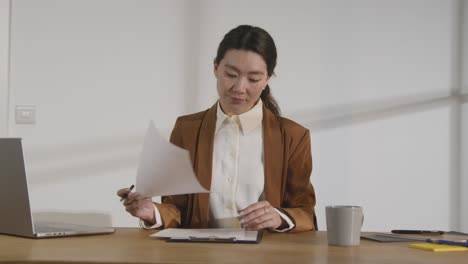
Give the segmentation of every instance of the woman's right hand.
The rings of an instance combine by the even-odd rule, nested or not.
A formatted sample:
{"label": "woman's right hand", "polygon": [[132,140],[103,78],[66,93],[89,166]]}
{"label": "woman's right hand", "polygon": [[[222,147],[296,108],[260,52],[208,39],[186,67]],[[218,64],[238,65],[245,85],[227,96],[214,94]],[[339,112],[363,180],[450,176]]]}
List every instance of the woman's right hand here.
{"label": "woman's right hand", "polygon": [[137,217],[149,223],[154,224],[156,223],[155,216],[155,211],[153,203],[151,198],[145,197],[141,195],[141,194],[137,192],[133,192],[128,188],[125,188],[118,190],[117,195],[122,198],[126,197],[123,202],[126,210],[128,212],[133,216]]}

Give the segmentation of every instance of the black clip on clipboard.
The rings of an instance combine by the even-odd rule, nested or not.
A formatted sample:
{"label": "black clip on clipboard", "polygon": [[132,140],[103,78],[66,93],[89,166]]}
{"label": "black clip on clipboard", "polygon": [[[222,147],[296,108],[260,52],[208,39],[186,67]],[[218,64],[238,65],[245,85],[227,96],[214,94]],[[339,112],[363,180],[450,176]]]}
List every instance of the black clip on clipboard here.
{"label": "black clip on clipboard", "polygon": [[219,237],[215,236],[201,237],[190,236],[187,238],[170,238],[166,241],[169,242],[188,242],[209,243],[243,243],[256,244],[260,243],[262,236],[263,232],[259,231],[255,240],[244,240],[238,239],[235,237]]}

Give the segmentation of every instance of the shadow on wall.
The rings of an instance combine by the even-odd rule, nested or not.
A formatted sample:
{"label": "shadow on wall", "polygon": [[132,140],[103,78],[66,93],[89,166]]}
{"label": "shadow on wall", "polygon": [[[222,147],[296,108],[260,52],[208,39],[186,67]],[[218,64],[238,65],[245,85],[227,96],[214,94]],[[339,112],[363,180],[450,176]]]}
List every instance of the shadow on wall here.
{"label": "shadow on wall", "polygon": [[318,131],[332,129],[360,123],[369,122],[402,115],[430,110],[440,107],[445,107],[457,102],[464,102],[468,99],[468,95],[459,94],[453,95],[449,92],[441,92],[427,92],[423,94],[419,94],[408,96],[389,98],[367,102],[362,102],[350,104],[336,105],[326,107],[314,110],[307,109],[288,113],[288,116],[314,131]]}
{"label": "shadow on wall", "polygon": [[[50,145],[38,147],[28,147],[28,141],[23,139],[23,145],[25,148],[25,163],[28,176],[28,182],[33,186],[48,184],[54,182],[67,181],[71,179],[91,177],[95,177],[107,172],[131,170],[136,170],[139,155],[141,150],[144,134],[134,133],[136,134],[119,135],[103,138],[95,138],[88,140],[82,140],[68,144]],[[163,130],[163,135],[168,137],[170,131]]]}
{"label": "shadow on wall", "polygon": [[[39,168],[33,168],[30,174],[28,171],[28,181],[31,186],[46,185],[52,183],[67,181],[79,178],[87,178],[89,177],[94,178],[104,174],[105,173],[115,171],[125,171],[129,169],[133,169],[137,167],[137,159],[136,155],[127,154],[123,154],[116,157],[104,157],[75,160],[45,161],[41,164],[45,165]],[[69,149],[73,150],[72,145]]]}
{"label": "shadow on wall", "polygon": [[[127,135],[115,136],[111,138],[86,140],[66,145],[59,145],[30,149],[26,154],[29,159],[27,166],[32,168],[31,173],[28,172],[30,184],[35,185],[41,185],[53,182],[66,181],[73,178],[94,177],[110,171],[120,171],[128,169],[137,169],[138,157],[143,139],[143,135],[139,134]],[[314,131],[320,131],[388,118],[413,113],[449,106],[455,103],[464,103],[468,101],[468,94],[453,95],[448,92],[433,92],[423,94],[366,102],[344,105],[336,105],[314,111],[310,109],[287,113],[288,116]],[[171,134],[167,131],[163,131],[167,135]]]}
{"label": "shadow on wall", "polygon": [[29,143],[26,139],[23,139],[23,145],[27,151],[27,155],[31,160],[31,164],[44,162],[45,161],[65,159],[71,159],[80,158],[84,156],[97,155],[100,153],[109,153],[119,155],[123,152],[125,153],[129,150],[134,150],[139,147],[143,141],[143,131],[141,133],[114,135],[107,137],[87,139],[76,141],[71,143],[54,145],[50,144],[43,146],[30,148],[28,147]]}
{"label": "shadow on wall", "polygon": [[463,94],[461,97],[461,102],[463,103],[467,103],[468,101],[468,94]]}
{"label": "shadow on wall", "polygon": [[99,213],[88,213],[84,212],[76,213],[52,212],[37,212],[32,214],[35,222],[40,221],[54,222],[63,223],[67,223],[92,226],[108,227],[112,226],[112,222],[111,215],[107,214]]}

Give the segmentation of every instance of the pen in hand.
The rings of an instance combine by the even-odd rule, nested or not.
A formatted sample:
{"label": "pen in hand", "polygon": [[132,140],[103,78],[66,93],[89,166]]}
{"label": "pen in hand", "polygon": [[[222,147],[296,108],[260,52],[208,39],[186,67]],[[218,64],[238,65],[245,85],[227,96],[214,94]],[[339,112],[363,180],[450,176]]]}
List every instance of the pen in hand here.
{"label": "pen in hand", "polygon": [[[128,194],[127,194],[121,197],[123,198],[120,199],[120,203],[121,202],[128,198]],[[135,186],[133,184],[129,187],[130,191],[131,192]]]}

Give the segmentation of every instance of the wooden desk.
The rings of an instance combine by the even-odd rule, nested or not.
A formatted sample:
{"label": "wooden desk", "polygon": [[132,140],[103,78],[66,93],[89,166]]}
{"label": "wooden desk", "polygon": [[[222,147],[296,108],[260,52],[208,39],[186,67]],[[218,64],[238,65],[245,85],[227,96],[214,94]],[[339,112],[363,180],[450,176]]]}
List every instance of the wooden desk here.
{"label": "wooden desk", "polygon": [[119,263],[281,263],[285,264],[306,263],[370,263],[374,264],[383,263],[445,263],[466,263],[468,256],[468,252],[459,252],[437,253],[408,248],[406,243],[381,243],[362,240],[360,247],[339,247],[327,246],[326,232],[308,232],[292,234],[265,233],[260,244],[222,244],[200,243],[169,243],[158,239],[147,237],[154,232],[133,228],[119,228],[114,234],[108,235],[45,239],[38,240],[0,235],[0,263]]}

